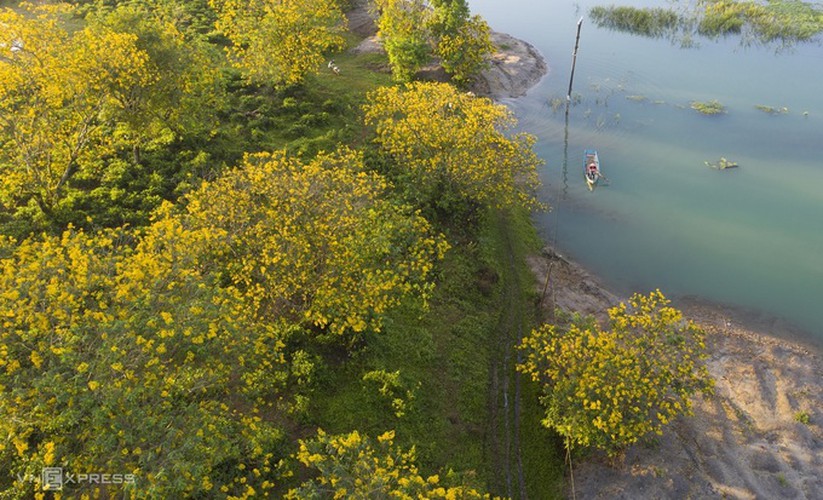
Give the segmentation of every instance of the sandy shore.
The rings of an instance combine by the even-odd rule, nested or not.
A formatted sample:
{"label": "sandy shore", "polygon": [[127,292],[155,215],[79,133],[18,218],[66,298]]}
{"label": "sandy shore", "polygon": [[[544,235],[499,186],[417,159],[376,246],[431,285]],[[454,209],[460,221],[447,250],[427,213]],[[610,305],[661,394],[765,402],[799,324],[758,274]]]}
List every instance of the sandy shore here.
{"label": "sandy shore", "polygon": [[[578,498],[718,498],[765,499],[782,498],[823,499],[823,362],[820,347],[796,340],[798,332],[781,323],[754,317],[749,313],[690,299],[673,303],[708,332],[709,370],[716,381],[715,396],[694,398],[694,416],[678,418],[652,446],[635,446],[628,450],[622,467],[611,467],[601,456],[592,456],[575,465],[574,495]],[[546,306],[553,302],[559,307],[603,317],[602,311],[619,300],[579,265],[549,249],[529,260],[538,279],[540,292],[546,288]],[[551,265],[551,278],[546,286]]]}

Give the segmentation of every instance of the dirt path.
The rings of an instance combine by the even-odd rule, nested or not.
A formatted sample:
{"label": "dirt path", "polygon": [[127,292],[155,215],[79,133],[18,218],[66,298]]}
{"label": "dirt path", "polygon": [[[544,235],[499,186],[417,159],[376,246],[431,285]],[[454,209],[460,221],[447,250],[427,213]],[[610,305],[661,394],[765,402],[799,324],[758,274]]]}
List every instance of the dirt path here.
{"label": "dirt path", "polygon": [[490,362],[489,403],[489,457],[493,480],[489,492],[511,498],[527,499],[527,495],[520,442],[521,388],[521,378],[515,374],[514,366],[520,353],[514,349],[524,334],[526,317],[524,310],[525,299],[517,268],[514,249],[511,237],[506,230],[508,226],[505,215],[501,215],[502,221],[498,226],[503,228],[506,245],[506,254],[505,259],[506,271],[500,284],[502,291],[500,299],[504,307],[492,345]]}

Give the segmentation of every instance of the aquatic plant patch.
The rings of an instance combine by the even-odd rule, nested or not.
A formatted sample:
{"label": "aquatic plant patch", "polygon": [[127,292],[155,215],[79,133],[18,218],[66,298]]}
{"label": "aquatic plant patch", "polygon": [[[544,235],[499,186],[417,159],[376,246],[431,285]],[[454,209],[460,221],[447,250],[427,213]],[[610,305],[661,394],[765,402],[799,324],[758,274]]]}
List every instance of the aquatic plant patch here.
{"label": "aquatic plant patch", "polygon": [[681,23],[681,17],[673,10],[661,8],[640,8],[620,6],[614,6],[604,7],[598,6],[590,9],[590,15],[594,23],[601,27],[606,27],[620,31],[624,31],[651,37],[660,37],[676,29]]}
{"label": "aquatic plant patch", "polygon": [[721,157],[717,162],[713,162],[705,161],[704,164],[709,167],[715,169],[720,170],[724,170],[739,167],[738,163],[727,159],[725,157]]}
{"label": "aquatic plant patch", "polygon": [[788,114],[790,110],[786,107],[775,107],[766,105],[762,105],[758,104],[753,107],[758,110],[768,114]]}
{"label": "aquatic plant patch", "polygon": [[588,12],[597,26],[654,38],[668,36],[690,47],[693,34],[712,38],[740,35],[742,43],[779,43],[784,45],[815,40],[823,31],[823,4],[799,0],[698,0],[695,5],[681,0],[669,8],[639,8],[623,6],[595,6]]}
{"label": "aquatic plant patch", "polygon": [[716,100],[712,100],[705,102],[695,101],[691,102],[691,108],[705,115],[711,115],[726,114],[726,108],[723,104]]}

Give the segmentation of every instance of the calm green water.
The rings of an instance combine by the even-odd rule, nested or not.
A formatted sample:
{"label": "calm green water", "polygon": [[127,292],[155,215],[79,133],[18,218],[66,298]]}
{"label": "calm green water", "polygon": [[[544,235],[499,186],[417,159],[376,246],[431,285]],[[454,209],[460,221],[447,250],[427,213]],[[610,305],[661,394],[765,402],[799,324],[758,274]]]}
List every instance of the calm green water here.
{"label": "calm green water", "polygon": [[[774,48],[743,48],[737,40],[701,40],[699,49],[682,49],[665,40],[652,40],[598,28],[584,20],[574,85],[581,102],[571,108],[567,137],[563,109],[553,113],[548,100],[566,95],[576,21],[585,14],[596,1],[470,0],[473,11],[484,16],[494,28],[530,41],[549,60],[550,74],[524,98],[508,102],[518,115],[522,128],[538,136],[537,152],[545,159],[543,196],[556,210],[536,218],[546,240],[554,240],[561,249],[622,292],[645,291],[658,287],[671,297],[694,295],[710,300],[754,309],[786,319],[823,340],[823,47],[815,43],[776,53]],[[588,193],[582,175],[582,150],[596,147],[610,184]],[[718,100],[729,108],[725,116],[706,117],[688,108],[691,101]],[[718,172],[705,166],[704,161],[716,162],[722,156],[739,163],[741,168]],[[789,108],[787,114],[770,115],[755,109],[755,104]],[[663,1],[627,2],[637,6],[665,5]]]}

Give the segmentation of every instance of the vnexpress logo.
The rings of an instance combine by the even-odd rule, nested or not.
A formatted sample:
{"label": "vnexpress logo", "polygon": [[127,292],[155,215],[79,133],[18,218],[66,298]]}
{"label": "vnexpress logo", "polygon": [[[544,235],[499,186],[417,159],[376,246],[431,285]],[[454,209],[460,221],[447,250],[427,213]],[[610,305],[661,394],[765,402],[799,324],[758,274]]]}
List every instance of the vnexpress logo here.
{"label": "vnexpress logo", "polygon": [[60,491],[63,487],[63,472],[62,467],[46,467],[42,469],[41,478],[41,482],[43,490],[54,491]]}

